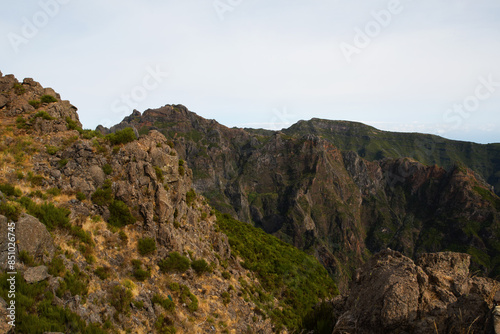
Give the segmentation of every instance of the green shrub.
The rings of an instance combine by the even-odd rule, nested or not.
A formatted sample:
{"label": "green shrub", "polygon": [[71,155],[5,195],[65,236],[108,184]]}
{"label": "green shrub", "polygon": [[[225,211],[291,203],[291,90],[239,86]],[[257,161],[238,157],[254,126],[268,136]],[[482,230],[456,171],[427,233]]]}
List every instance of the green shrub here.
{"label": "green shrub", "polygon": [[137,139],[137,138],[132,128],[125,128],[125,129],[106,135],[105,137],[112,145],[125,144],[131,142]]}
{"label": "green shrub", "polygon": [[146,237],[147,238],[142,238],[138,240],[137,247],[139,254],[143,256],[151,254],[156,250],[156,243],[154,239]]}
{"label": "green shrub", "polygon": [[111,269],[112,268],[100,266],[102,267],[98,267],[94,272],[101,280],[104,280],[110,277],[111,275]]}
{"label": "green shrub", "polygon": [[209,266],[207,262],[203,259],[198,259],[200,260],[194,260],[191,264],[191,266],[195,271],[198,275],[200,275],[206,272],[209,272]]}
{"label": "green shrub", "polygon": [[110,304],[116,309],[119,314],[123,313],[126,314],[130,311],[130,305],[133,296],[130,290],[120,285],[116,285],[111,289],[110,294]]}
{"label": "green shrub", "polygon": [[170,311],[174,309],[175,307],[175,306],[174,302],[167,298],[164,298],[157,294],[155,294],[152,299],[152,303],[161,305],[165,310]]}
{"label": "green shrub", "polygon": [[113,171],[113,170],[110,164],[105,164],[102,168],[103,172],[107,175],[110,175]]}
{"label": "green shrub", "polygon": [[53,187],[55,188],[51,188],[47,190],[47,192],[48,194],[53,196],[57,196],[61,195],[61,189],[57,188]]}
{"label": "green shrub", "polygon": [[46,94],[44,95],[40,98],[40,101],[43,103],[48,103],[57,102],[57,99],[54,97],[50,95]]}
{"label": "green shrub", "polygon": [[36,109],[40,108],[41,104],[41,101],[37,100],[30,100],[28,103]]}
{"label": "green shrub", "polygon": [[[98,138],[102,137],[102,135],[99,131],[86,129],[80,131],[81,134],[83,139],[91,139],[95,137],[99,137]],[[75,121],[71,121],[74,123],[69,122],[66,119],[69,128],[70,127],[75,127],[75,129],[79,130],[77,123]]]}
{"label": "green shrub", "polygon": [[31,183],[32,187],[41,186],[42,186],[44,181],[45,181],[44,177],[40,175],[36,175],[29,171],[27,180]]}
{"label": "green shrub", "polygon": [[196,197],[196,194],[194,190],[192,189],[186,193],[186,202],[188,206],[192,205]]}
{"label": "green shrub", "polygon": [[134,277],[135,278],[139,281],[144,281],[149,278],[151,277],[151,275],[150,271],[142,269],[142,263],[140,260],[134,259],[136,260],[132,260],[133,269],[132,273]]}
{"label": "green shrub", "polygon": [[26,89],[23,85],[19,83],[15,83],[13,86],[14,91],[16,95],[23,95],[26,91]]}
{"label": "green shrub", "polygon": [[226,291],[222,293],[221,296],[223,300],[224,305],[226,305],[230,303],[231,299],[230,293]]}
{"label": "green shrub", "polygon": [[21,190],[10,184],[0,184],[0,190],[5,196],[12,197],[21,197],[22,195],[22,194]]}
{"label": "green shrub", "polygon": [[73,267],[73,273],[67,272],[64,276],[64,280],[61,282],[56,294],[61,298],[68,290],[72,296],[78,295],[82,297],[87,296],[88,292],[88,278],[85,274],[81,272],[76,264]]}
{"label": "green shrub", "polygon": [[70,224],[69,216],[71,212],[69,209],[56,207],[51,203],[44,203],[40,205],[35,204],[32,200],[26,197],[22,197],[20,201],[23,206],[27,209],[28,213],[36,217],[51,231],[57,228],[64,228],[69,230],[71,225]]}
{"label": "green shrub", "polygon": [[97,205],[101,206],[105,206],[110,205],[113,199],[111,186],[111,182],[110,180],[106,180],[103,186],[95,191],[92,195],[91,198],[92,202]]}
{"label": "green shrub", "polygon": [[180,285],[181,293],[181,301],[188,306],[188,309],[193,312],[197,310],[198,308],[198,300],[196,296],[191,293],[188,287],[184,285]]}
{"label": "green shrub", "polygon": [[34,198],[33,197],[39,198],[45,200],[49,197],[41,191],[39,190],[35,190],[37,191],[30,192],[28,195],[28,197]]}
{"label": "green shrub", "polygon": [[9,202],[3,201],[5,202],[0,202],[0,214],[4,216],[9,220],[17,221],[18,220],[20,215],[21,215],[21,208],[15,204],[7,203]]}
{"label": "green shrub", "polygon": [[80,201],[82,201],[86,200],[86,195],[82,192],[77,192],[76,195],[76,199]]}
{"label": "green shrub", "polygon": [[171,283],[170,283],[168,287],[169,287],[170,290],[174,292],[178,292],[180,291],[180,287],[178,283],[177,282],[173,282]]}
{"label": "green shrub", "polygon": [[323,302],[318,305],[305,316],[303,322],[302,328],[308,333],[328,334],[332,333],[337,319],[335,318],[339,316],[339,314],[335,314],[335,311],[331,303],[327,302]]}
{"label": "green shrub", "polygon": [[46,145],[46,147],[47,153],[51,155],[55,155],[59,150],[60,149],[56,146],[54,146]]}
{"label": "green shrub", "polygon": [[69,163],[68,159],[67,159],[63,158],[65,159],[60,159],[58,162],[59,168],[62,168],[67,165],[68,161]]}
{"label": "green shrub", "polygon": [[16,127],[19,129],[24,129],[28,128],[28,126],[25,118],[21,116],[18,116],[16,119]]}
{"label": "green shrub", "polygon": [[231,278],[231,274],[227,271],[223,271],[225,272],[222,272],[222,277],[227,280],[229,280]]}
{"label": "green shrub", "polygon": [[37,113],[34,116],[34,118],[41,118],[45,120],[54,120],[55,118],[51,116],[45,111],[41,111]]}
{"label": "green shrub", "polygon": [[158,264],[161,271],[165,273],[177,271],[178,272],[184,272],[189,269],[190,265],[190,261],[187,257],[183,256],[177,252],[173,252],[168,255],[166,259],[162,259]]}
{"label": "green shrub", "polygon": [[64,274],[66,270],[63,259],[57,256],[52,259],[52,260],[48,267],[48,273],[51,275],[56,276],[60,276]]}
{"label": "green shrub", "polygon": [[32,255],[30,255],[27,251],[23,250],[19,252],[19,260],[27,266],[29,267],[33,267],[37,265],[36,261],[35,260]]}
{"label": "green shrub", "polygon": [[[77,130],[83,134],[83,130],[82,130],[77,122],[78,121],[73,120],[69,117],[66,117],[65,120],[67,124],[67,129],[70,130]],[[90,138],[84,138],[87,139],[92,139]]]}
{"label": "green shrub", "polygon": [[161,168],[157,166],[154,167],[156,176],[159,182],[163,183],[164,179],[163,172]]}
{"label": "green shrub", "polygon": [[172,320],[167,316],[159,316],[155,323],[155,327],[157,331],[158,334],[174,334],[176,333],[176,329]]}
{"label": "green shrub", "polygon": [[144,126],[142,127],[138,130],[138,132],[139,136],[146,135],[150,132],[150,131],[149,127],[145,126]]}
{"label": "green shrub", "polygon": [[84,230],[79,226],[73,225],[71,225],[70,230],[69,228],[71,235],[72,235],[77,238],[82,242],[83,242],[88,245],[93,246],[94,244],[91,233]]}
{"label": "green shrub", "polygon": [[128,237],[126,233],[122,230],[119,231],[119,236],[120,240],[124,242],[128,241]]}
{"label": "green shrub", "polygon": [[139,309],[145,308],[144,307],[144,302],[142,301],[134,301],[132,302],[135,307]]}
{"label": "green shrub", "polygon": [[108,221],[110,225],[117,227],[122,227],[131,224],[135,223],[136,221],[135,217],[131,213],[129,207],[123,202],[118,200],[114,200],[109,207],[110,217]]}

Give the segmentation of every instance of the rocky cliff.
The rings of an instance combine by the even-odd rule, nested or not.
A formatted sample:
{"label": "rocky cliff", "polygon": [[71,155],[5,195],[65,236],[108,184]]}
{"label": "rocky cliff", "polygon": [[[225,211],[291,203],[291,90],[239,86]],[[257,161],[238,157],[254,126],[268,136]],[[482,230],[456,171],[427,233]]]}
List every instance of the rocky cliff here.
{"label": "rocky cliff", "polygon": [[[500,200],[479,172],[460,163],[439,166],[385,153],[370,159],[368,150],[347,150],[316,129],[322,127],[348,138],[353,125],[316,122],[310,133],[227,128],[212,120],[203,119],[180,105],[133,113],[112,129],[83,130],[74,107],[49,88],[45,88],[31,79],[19,80],[0,74],[0,266],[8,268],[9,224],[16,223],[17,333],[65,332],[70,333],[208,333],[212,332],[249,333],[292,332],[322,327],[339,332],[370,332],[374,330],[390,333],[426,329],[430,332],[452,332],[466,328],[479,333],[492,324],[490,311],[499,282],[474,276],[498,276],[500,268],[499,246]],[[0,275],[0,314],[7,314],[9,284],[7,272]],[[344,295],[327,304],[338,292],[331,277],[335,277]],[[470,254],[426,254],[445,250],[458,251]],[[0,323],[1,331],[12,331],[8,324]],[[400,252],[386,251],[371,257],[388,246]]]}
{"label": "rocky cliff", "polygon": [[[446,155],[446,148],[463,149],[462,144],[446,140],[445,148],[435,144],[433,154],[439,154],[441,165],[422,163],[434,161],[430,153],[420,161],[399,156],[415,149],[413,156],[422,157],[420,144],[409,137],[403,140],[404,135],[387,133],[356,123],[313,120],[309,122],[300,122],[289,129],[279,131],[227,128],[212,120],[203,119],[180,105],[168,105],[158,109],[147,110],[142,114],[137,111],[123,120],[119,127],[132,126],[140,133],[156,130],[162,132],[193,169],[193,187],[208,198],[211,205],[243,221],[251,223],[288,242],[315,255],[339,282],[342,289],[346,288],[349,278],[357,267],[372,254],[389,246],[411,257],[429,251],[453,250],[472,254],[473,269],[494,277],[500,274],[498,244],[500,200],[493,191],[493,186],[485,181],[483,177],[465,164],[473,160],[462,160],[453,151]],[[480,148],[489,152],[489,173],[498,173],[493,145]],[[377,148],[383,148],[380,154],[368,154]],[[434,137],[411,135],[421,138],[432,141]],[[353,150],[361,140],[365,143]],[[458,159],[452,164],[452,156]]]}
{"label": "rocky cliff", "polygon": [[391,250],[384,250],[374,256],[356,272],[347,295],[337,297],[331,304],[334,311],[333,334],[378,333],[494,333],[494,322],[500,322],[492,312],[499,301],[497,293],[500,289],[500,282],[491,279],[476,277],[469,272],[470,255],[448,252],[444,253],[422,254],[415,262],[399,253]]}
{"label": "rocky cliff", "polygon": [[[16,223],[17,312],[16,333],[42,333],[52,331],[75,333],[133,332],[138,333],[277,332],[300,328],[300,317],[321,299],[330,298],[336,294],[335,284],[314,258],[271,237],[266,242],[270,249],[256,249],[257,262],[243,251],[257,240],[258,231],[252,227],[243,236],[233,232],[228,240],[229,229],[202,197],[192,189],[192,171],[165,137],[155,130],[137,137],[132,129],[124,128],[104,137],[100,132],[82,129],[75,108],[51,89],[47,89],[29,78],[20,83],[13,76],[0,76],[0,264],[4,270],[8,267],[7,257],[9,224]],[[8,298],[8,273],[0,276],[0,313],[4,314]],[[266,263],[274,257],[264,251],[280,252],[280,262]],[[299,285],[304,296],[296,294]],[[306,262],[307,268],[298,268]],[[288,275],[294,279],[281,279]]]}

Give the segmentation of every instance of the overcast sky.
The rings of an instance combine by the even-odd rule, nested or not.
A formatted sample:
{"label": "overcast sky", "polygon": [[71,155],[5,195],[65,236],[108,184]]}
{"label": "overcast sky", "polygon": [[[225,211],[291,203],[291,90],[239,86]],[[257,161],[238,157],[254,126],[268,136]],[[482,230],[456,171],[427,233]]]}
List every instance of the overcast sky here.
{"label": "overcast sky", "polygon": [[143,0],[52,0],[32,1],[5,1],[0,14],[0,71],[19,78],[32,77],[44,86],[53,88],[78,108],[84,128],[95,128],[99,123],[108,126],[117,123],[135,109],[142,111],[168,104],[182,104],[202,116],[229,126],[281,129],[303,119],[318,118],[358,121],[386,130],[434,133],[448,138],[486,143],[500,141],[500,1],[496,0],[361,0],[357,1],[339,0]]}

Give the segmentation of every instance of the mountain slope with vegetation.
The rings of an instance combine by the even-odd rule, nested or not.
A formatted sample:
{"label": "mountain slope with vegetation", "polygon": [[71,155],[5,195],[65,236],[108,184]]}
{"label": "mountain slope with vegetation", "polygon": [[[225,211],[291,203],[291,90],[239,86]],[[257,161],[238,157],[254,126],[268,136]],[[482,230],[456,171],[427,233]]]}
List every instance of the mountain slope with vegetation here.
{"label": "mountain slope with vegetation", "polygon": [[[147,133],[152,130],[161,131],[193,170],[193,188],[204,195],[213,207],[238,219],[252,224],[317,257],[344,290],[355,269],[374,253],[390,247],[412,257],[425,252],[448,250],[467,252],[472,256],[472,269],[496,278],[500,273],[500,264],[498,240],[500,229],[499,198],[474,165],[465,165],[476,161],[475,149],[465,153],[467,159],[461,159],[460,150],[468,145],[488,153],[482,158],[490,174],[497,174],[495,145],[475,145],[443,140],[428,135],[386,133],[361,124],[316,120],[300,123],[282,131],[276,131],[229,128],[198,116],[180,105],[168,105],[158,109],[150,109],[142,113],[136,111],[111,130],[100,128],[105,133],[129,126],[135,128],[138,133]],[[433,155],[424,150],[428,141],[435,141]],[[439,145],[439,141],[444,141],[445,148],[452,147],[449,154]],[[404,155],[412,151],[419,161]],[[425,164],[436,161],[444,165]]]}
{"label": "mountain slope with vegetation", "polygon": [[313,134],[328,141],[341,150],[357,152],[360,156],[370,161],[380,160],[384,158],[400,158],[409,157],[427,165],[437,165],[446,169],[450,169],[458,163],[474,171],[490,184],[494,186],[496,192],[500,195],[500,143],[486,144],[450,140],[434,135],[415,133],[403,133],[383,131],[361,123],[341,121],[334,121],[314,118],[308,121],[301,121],[282,131],[286,134],[297,137],[307,134]]}
{"label": "mountain slope with vegetation", "polygon": [[[0,263],[4,271],[7,264],[8,223],[16,222],[17,311],[16,333],[41,333],[52,331],[79,333],[195,333],[218,332],[254,333],[289,332],[301,329],[303,317],[319,302],[333,297],[338,293],[334,282],[315,258],[253,227],[216,213],[192,187],[193,172],[167,139],[157,131],[139,135],[131,128],[124,127],[107,135],[82,129],[75,107],[54,92],[29,79],[20,82],[14,77],[0,75]],[[7,273],[0,276],[0,315],[6,312],[4,301],[9,302]],[[246,249],[256,249],[251,257]],[[267,247],[259,247],[263,239]]]}

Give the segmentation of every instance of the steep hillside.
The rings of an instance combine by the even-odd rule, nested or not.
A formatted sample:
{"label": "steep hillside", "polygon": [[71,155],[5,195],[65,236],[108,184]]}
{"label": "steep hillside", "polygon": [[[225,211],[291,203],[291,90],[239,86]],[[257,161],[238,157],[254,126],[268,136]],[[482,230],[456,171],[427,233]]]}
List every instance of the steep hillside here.
{"label": "steep hillside", "polygon": [[[155,130],[137,137],[132,128],[123,128],[103,137],[100,132],[82,129],[75,108],[52,90],[43,88],[31,79],[19,82],[13,77],[0,75],[0,262],[3,272],[0,278],[0,313],[5,314],[9,295],[9,228],[15,222],[16,245],[16,333],[66,332],[71,333],[204,333],[208,332],[255,333],[287,332],[300,328],[304,316],[320,301],[337,295],[336,287],[327,272],[315,258],[270,236],[266,236],[266,247],[257,247],[251,257],[243,250],[253,248],[262,238],[261,231],[216,213],[192,187],[192,171],[165,137]],[[245,227],[244,235],[233,226]],[[294,279],[280,279],[287,274]]]}
{"label": "steep hillside", "polygon": [[357,273],[351,284],[348,295],[337,297],[331,304],[323,304],[325,308],[331,310],[328,330],[320,333],[337,334],[354,333],[393,334],[405,332],[419,334],[436,333],[469,333],[484,334],[497,333],[500,328],[500,315],[495,307],[500,301],[500,282],[491,279],[476,277],[469,272],[470,258],[465,254],[448,252],[429,254],[424,254],[414,261],[393,250],[385,250],[372,257]]}
{"label": "steep hillside", "polygon": [[[379,156],[380,160],[370,161],[360,157],[357,152],[341,150],[331,142],[338,137],[332,134],[330,140],[316,130],[322,123],[309,131],[287,130],[282,132],[229,128],[223,126],[212,120],[206,120],[189,111],[183,106],[168,106],[140,113],[136,111],[111,131],[128,126],[135,127],[139,133],[146,133],[152,129],[161,131],[193,170],[194,180],[193,187],[207,197],[211,205],[246,222],[250,222],[270,233],[316,256],[345,289],[350,276],[371,254],[389,246],[411,257],[423,252],[447,250],[463,251],[472,255],[474,269],[487,275],[496,276],[500,274],[499,246],[497,242],[500,230],[499,199],[480,175],[458,163],[444,168],[434,165],[427,165],[410,158],[383,158],[385,153]],[[359,134],[361,139],[369,128],[375,135],[381,131],[362,125],[346,123],[343,127],[334,130],[356,139]],[[412,144],[409,139],[390,152],[409,150]],[[380,144],[388,151],[391,145],[379,138]],[[325,121],[325,127],[331,130],[330,124],[343,124]]]}
{"label": "steep hillside", "polygon": [[301,121],[282,131],[288,135],[299,137],[305,134],[313,134],[326,140],[342,150],[357,152],[362,157],[370,161],[379,160],[385,158],[398,158],[409,157],[427,165],[437,165],[446,169],[450,169],[456,164],[461,164],[481,175],[487,182],[495,187],[495,191],[500,195],[500,143],[486,145],[460,141],[449,140],[438,136],[418,133],[402,133],[383,131],[361,123],[341,121],[334,121],[314,118],[308,121]]}

